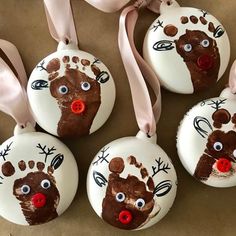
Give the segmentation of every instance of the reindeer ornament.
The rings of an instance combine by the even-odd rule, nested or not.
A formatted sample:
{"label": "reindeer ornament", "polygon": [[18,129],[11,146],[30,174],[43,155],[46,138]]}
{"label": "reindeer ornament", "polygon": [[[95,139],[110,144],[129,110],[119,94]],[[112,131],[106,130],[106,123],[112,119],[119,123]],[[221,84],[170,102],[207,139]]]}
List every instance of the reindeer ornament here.
{"label": "reindeer ornament", "polygon": [[[90,134],[100,128],[108,118],[113,108],[115,97],[115,86],[111,74],[105,65],[97,58],[86,52],[79,50],[77,45],[78,43],[69,0],[44,0],[45,9],[51,34],[59,43],[57,51],[43,59],[35,68],[30,77],[27,90],[31,107],[36,120],[39,125],[51,134],[62,137],[78,137]],[[61,6],[56,10],[54,9],[59,5]],[[66,12],[66,16],[67,20],[64,19]]]}
{"label": "reindeer ornament", "polygon": [[87,181],[87,190],[89,199],[92,206],[95,211],[103,220],[112,225],[121,229],[130,230],[140,230],[151,226],[157,222],[165,216],[171,207],[175,198],[177,186],[177,177],[173,166],[169,158],[166,154],[160,147],[156,145],[156,137],[148,138],[141,130],[136,137],[127,137],[116,140],[108,144],[98,152],[91,164],[88,172]]}
{"label": "reindeer ornament", "polygon": [[180,7],[176,1],[172,0],[167,4],[162,2],[160,10],[161,15],[153,23],[150,27],[147,33],[144,41],[143,50],[144,58],[150,65],[160,79],[162,86],[169,90],[178,93],[189,94],[203,90],[212,86],[221,78],[227,67],[230,55],[230,46],[228,37],[221,23],[214,17],[205,11],[193,8]]}
{"label": "reindeer ornament", "polygon": [[70,150],[60,141],[54,137],[40,132],[36,132],[34,128],[35,122],[31,114],[25,89],[26,83],[26,76],[22,62],[18,52],[15,46],[6,41],[0,40],[0,50],[1,54],[0,63],[0,110],[5,112],[10,115],[16,120],[17,124],[14,131],[14,136],[5,141],[0,147],[0,199],[1,203],[0,210],[0,215],[11,222],[22,225],[36,225],[45,223],[54,219],[65,211],[71,203],[76,193],[78,182],[78,171],[76,162]]}
{"label": "reindeer ornament", "polygon": [[219,97],[208,99],[199,103],[190,110],[185,116],[180,124],[177,136],[177,148],[180,159],[186,170],[198,180],[208,185],[216,187],[227,187],[236,186],[236,102],[235,93],[236,63],[234,63],[231,70],[229,82],[229,87],[223,90]]}

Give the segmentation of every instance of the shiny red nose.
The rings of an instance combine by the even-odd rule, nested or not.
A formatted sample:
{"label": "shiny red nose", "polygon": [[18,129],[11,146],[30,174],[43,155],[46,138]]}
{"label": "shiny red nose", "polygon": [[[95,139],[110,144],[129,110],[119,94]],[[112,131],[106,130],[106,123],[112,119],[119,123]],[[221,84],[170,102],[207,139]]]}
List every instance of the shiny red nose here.
{"label": "shiny red nose", "polygon": [[205,54],[206,55],[203,55],[199,57],[198,57],[197,61],[197,65],[200,69],[204,70],[208,70],[212,68],[214,63],[213,57],[209,55]]}
{"label": "shiny red nose", "polygon": [[44,194],[40,193],[37,193],[33,195],[31,199],[32,203],[33,203],[34,207],[39,208],[43,207],[44,205],[45,207],[46,201],[46,196]]}
{"label": "shiny red nose", "polygon": [[71,111],[76,114],[78,114],[78,115],[83,113],[86,107],[84,102],[81,100],[76,100],[72,102],[71,107]]}
{"label": "shiny red nose", "polygon": [[119,221],[123,224],[129,224],[132,220],[132,216],[131,212],[127,210],[124,210],[120,212],[119,217]]}
{"label": "shiny red nose", "polygon": [[227,160],[229,159],[223,158],[219,158],[219,159],[216,164],[217,168],[219,171],[224,173],[230,171],[230,170],[232,167],[231,161]]}

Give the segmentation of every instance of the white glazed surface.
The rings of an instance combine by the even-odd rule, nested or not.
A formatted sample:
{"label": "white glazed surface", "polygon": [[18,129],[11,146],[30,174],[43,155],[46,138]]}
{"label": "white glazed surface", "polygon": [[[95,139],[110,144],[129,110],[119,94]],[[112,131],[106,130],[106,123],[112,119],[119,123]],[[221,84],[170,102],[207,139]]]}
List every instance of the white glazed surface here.
{"label": "white glazed surface", "polygon": [[[16,179],[23,178],[29,173],[39,171],[36,167],[36,162],[41,162],[45,163],[44,173],[47,173],[47,168],[51,163],[52,159],[58,154],[64,155],[64,159],[61,165],[56,169],[55,169],[53,174],[60,197],[59,203],[56,209],[58,216],[62,214],[70,205],[76,193],[78,184],[78,171],[76,162],[73,155],[65,145],[56,138],[46,134],[38,132],[31,132],[13,136],[2,144],[0,147],[0,153],[3,152],[7,145],[10,145],[10,149],[5,157],[6,160],[4,161],[2,155],[0,158],[0,164],[1,168],[5,162],[10,161],[15,169],[15,173],[9,177],[4,176],[1,169],[0,176],[4,178],[0,180],[0,197],[1,204],[0,209],[0,215],[11,222],[22,225],[29,225],[24,216],[21,209],[20,202],[13,194],[13,186]],[[52,154],[47,156],[47,161],[45,162],[45,155],[39,153],[43,151],[36,147],[39,143],[43,146],[47,145],[45,149],[54,147],[55,149]],[[23,171],[21,171],[18,166],[18,162],[22,160],[25,161],[27,168]],[[29,169],[28,162],[31,160],[35,161],[35,165],[33,169]]]}
{"label": "white glazed surface", "polygon": [[[206,100],[199,103],[187,112],[180,124],[177,135],[177,149],[180,160],[185,168],[190,174],[190,175],[194,175],[195,170],[201,156],[205,153],[206,145],[208,141],[208,137],[216,130],[220,130],[226,133],[229,131],[236,131],[235,126],[231,121],[226,124],[223,124],[221,128],[215,128],[213,124],[213,120],[212,115],[216,111],[215,106],[212,102],[217,102],[223,101],[218,109],[225,109],[231,114],[231,119],[236,112],[236,100],[231,99],[227,99],[223,97],[218,97]],[[224,174],[220,172],[218,177],[211,174],[207,180],[202,180],[202,183],[212,186],[217,187],[230,187],[236,185],[236,175],[234,171],[233,175],[223,178],[219,176]],[[205,137],[202,137],[194,126],[194,119],[199,116],[208,120],[212,128],[212,130],[203,122],[199,123],[201,127],[206,133],[200,133]],[[234,170],[236,170],[234,164],[232,164]],[[224,94],[228,91],[224,90]],[[233,157],[233,153],[229,154]],[[234,149],[234,147],[231,148]],[[228,175],[228,173],[225,174]]]}
{"label": "white glazed surface", "polygon": [[[88,59],[91,63],[95,61],[96,58],[92,55],[88,53],[74,48],[59,44],[58,51],[49,55],[38,64],[33,71],[30,77],[27,89],[30,104],[35,118],[37,123],[44,129],[48,132],[54,135],[58,136],[57,130],[57,126],[61,116],[61,111],[59,107],[56,99],[52,96],[50,92],[50,88],[44,88],[40,90],[35,90],[30,87],[32,83],[37,80],[45,80],[50,84],[48,78],[48,74],[46,70],[41,70],[38,66],[43,62],[44,62],[43,66],[45,67],[51,59],[55,58],[59,58],[61,62],[61,65],[59,72],[59,76],[65,75],[66,64],[61,61],[64,56],[69,56],[71,61],[72,56],[76,56],[82,59]],[[101,88],[101,104],[94,119],[89,132],[93,133],[103,125],[109,117],[114,105],[115,97],[115,87],[113,79],[109,71],[105,65],[100,61],[95,65],[102,71],[106,71],[110,77],[108,81],[100,86]],[[80,71],[85,73],[91,78],[95,79],[95,76],[92,72],[90,67],[83,67],[80,62],[76,63],[70,63],[72,68],[78,67]],[[85,70],[81,69],[84,68]]]}
{"label": "white glazed surface", "polygon": [[[144,181],[141,177],[139,169],[128,163],[127,158],[130,156],[134,156],[138,162],[142,164],[147,170],[150,176],[154,175],[153,169],[157,164],[155,160],[161,158],[164,164],[168,164],[169,168],[167,172],[161,171],[152,177],[156,187],[161,182],[165,180],[169,180],[172,187],[166,195],[159,197],[154,196],[155,205],[149,216],[155,212],[160,210],[156,216],[148,218],[146,222],[134,230],[137,230],[147,228],[158,222],[167,214],[173,203],[176,195],[177,181],[175,170],[169,158],[166,154],[159,146],[155,144],[155,140],[144,140],[142,135],[139,134],[135,137],[127,137],[116,140],[108,144],[102,149],[100,150],[91,163],[87,177],[87,191],[90,202],[97,215],[102,218],[102,203],[105,196],[108,183],[106,183],[101,187],[96,184],[93,175],[94,171],[102,174],[108,182],[110,171],[107,164],[114,158],[117,157],[121,157],[124,161],[125,169],[119,176],[126,179],[128,175],[133,175],[139,178],[140,181]],[[100,159],[103,149],[106,150],[103,156],[106,156],[106,160]]]}
{"label": "white glazed surface", "polygon": [[[220,56],[220,67],[218,75],[218,81],[221,77],[227,68],[230,56],[230,46],[228,36],[226,32],[220,38],[213,38],[213,34],[208,29],[208,24],[206,25],[201,24],[199,20],[197,24],[193,24],[190,20],[187,24],[181,24],[180,19],[183,16],[197,16],[198,18],[204,14],[200,10],[195,8],[179,7],[173,7],[165,6],[163,13],[153,23],[146,34],[143,47],[143,51],[144,57],[160,79],[162,86],[173,92],[185,94],[190,94],[194,92],[193,86],[190,73],[182,57],[177,53],[174,41],[178,39],[181,35],[185,34],[186,30],[199,30],[204,32],[216,41]],[[157,42],[163,40],[168,40],[172,41],[173,50],[157,51],[153,49],[153,45]],[[173,37],[167,36],[164,32],[164,27],[170,24],[175,25],[178,29],[178,33]],[[208,13],[204,18],[209,22],[213,22],[216,27],[222,24],[217,19]],[[158,21],[162,22],[162,27],[155,28],[158,25]]]}

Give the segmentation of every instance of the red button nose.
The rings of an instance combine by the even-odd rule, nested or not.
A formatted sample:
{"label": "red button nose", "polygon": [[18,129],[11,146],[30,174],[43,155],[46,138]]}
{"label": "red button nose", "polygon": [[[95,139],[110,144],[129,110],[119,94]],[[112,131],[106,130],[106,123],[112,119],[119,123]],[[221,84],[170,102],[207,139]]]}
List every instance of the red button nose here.
{"label": "red button nose", "polygon": [[220,158],[217,162],[217,168],[219,171],[224,173],[230,171],[230,170],[232,166],[231,161],[227,160],[229,159],[224,158]]}
{"label": "red button nose", "polygon": [[85,103],[83,101],[79,100],[76,100],[72,102],[71,107],[71,111],[76,114],[82,114],[84,112],[85,108]]}
{"label": "red button nose", "polygon": [[33,204],[36,208],[40,208],[44,206],[45,206],[46,202],[46,196],[44,194],[40,193],[37,193],[33,195],[31,200]]}
{"label": "red button nose", "polygon": [[131,215],[130,211],[126,210],[124,210],[120,212],[119,217],[119,221],[123,224],[129,224],[132,220],[132,213]]}
{"label": "red button nose", "polygon": [[213,60],[212,56],[205,54],[207,55],[203,55],[199,57],[198,56],[197,63],[198,67],[203,70],[208,70],[212,68],[213,66]]}

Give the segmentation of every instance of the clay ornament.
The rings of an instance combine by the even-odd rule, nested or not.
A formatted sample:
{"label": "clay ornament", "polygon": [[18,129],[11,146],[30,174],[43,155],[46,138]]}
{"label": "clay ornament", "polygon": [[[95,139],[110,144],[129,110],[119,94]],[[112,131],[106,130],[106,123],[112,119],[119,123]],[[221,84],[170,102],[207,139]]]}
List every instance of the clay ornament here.
{"label": "clay ornament", "polygon": [[[133,40],[133,34],[134,26],[136,21],[132,22],[132,19],[137,19],[138,10],[136,5],[125,8],[122,12],[120,18],[118,42],[121,55],[130,85],[136,120],[140,130],[136,136],[120,138],[104,146],[98,153],[93,160],[90,166],[87,177],[87,191],[90,202],[94,210],[104,221],[113,226],[121,229],[130,230],[139,230],[147,228],[153,225],[162,219],[170,209],[175,199],[177,187],[177,179],[174,167],[166,153],[156,144],[156,124],[159,119],[161,111],[161,103],[160,84],[154,73],[137,52]],[[146,79],[155,94],[155,101],[153,107],[145,80]]]}
{"label": "clay ornament", "polygon": [[162,86],[173,92],[185,94],[189,94],[206,89],[214,85],[222,76],[226,69],[229,62],[230,54],[230,43],[226,31],[220,22],[208,12],[199,9],[186,7],[180,7],[175,0],[170,0],[169,4],[165,2],[161,2],[160,15],[152,24],[148,30],[144,41],[143,50],[143,54],[145,59],[153,69],[159,78]]}
{"label": "clay ornament", "polygon": [[26,87],[26,76],[21,58],[15,46],[6,41],[0,40],[0,110],[13,117],[17,124],[14,131],[14,136],[10,138],[0,145],[0,203],[0,215],[7,220],[20,225],[36,225],[45,223],[54,219],[63,213],[70,205],[76,193],[78,184],[78,170],[76,162],[72,153],[61,141],[50,135],[34,131],[35,122],[31,114],[25,89]]}
{"label": "clay ornament", "polygon": [[217,97],[205,100],[199,103],[187,112],[180,124],[177,136],[177,148],[180,159],[187,171],[198,180],[205,184],[216,187],[227,187],[236,186],[236,98],[235,94],[236,76],[236,62],[232,65],[229,82],[229,87],[223,90],[219,97]]}
{"label": "clay ornament", "polygon": [[107,67],[97,58],[86,52],[79,50],[75,28],[69,0],[44,0],[46,14],[51,35],[59,43],[57,51],[43,59],[34,69],[30,77],[27,89],[30,105],[37,123],[48,132],[59,137],[80,137],[94,132],[104,124],[112,111],[115,99],[115,87],[113,79]]}
{"label": "clay ornament", "polygon": [[88,171],[87,182],[87,189],[89,200],[94,210],[103,220],[111,225],[121,229],[132,230],[137,230],[144,229],[151,226],[156,223],[166,215],[173,203],[175,198],[177,186],[177,180],[175,171],[170,159],[166,154],[156,143],[156,137],[148,138],[141,130],[136,137],[127,137],[116,140],[108,144],[100,150],[93,160]]}

